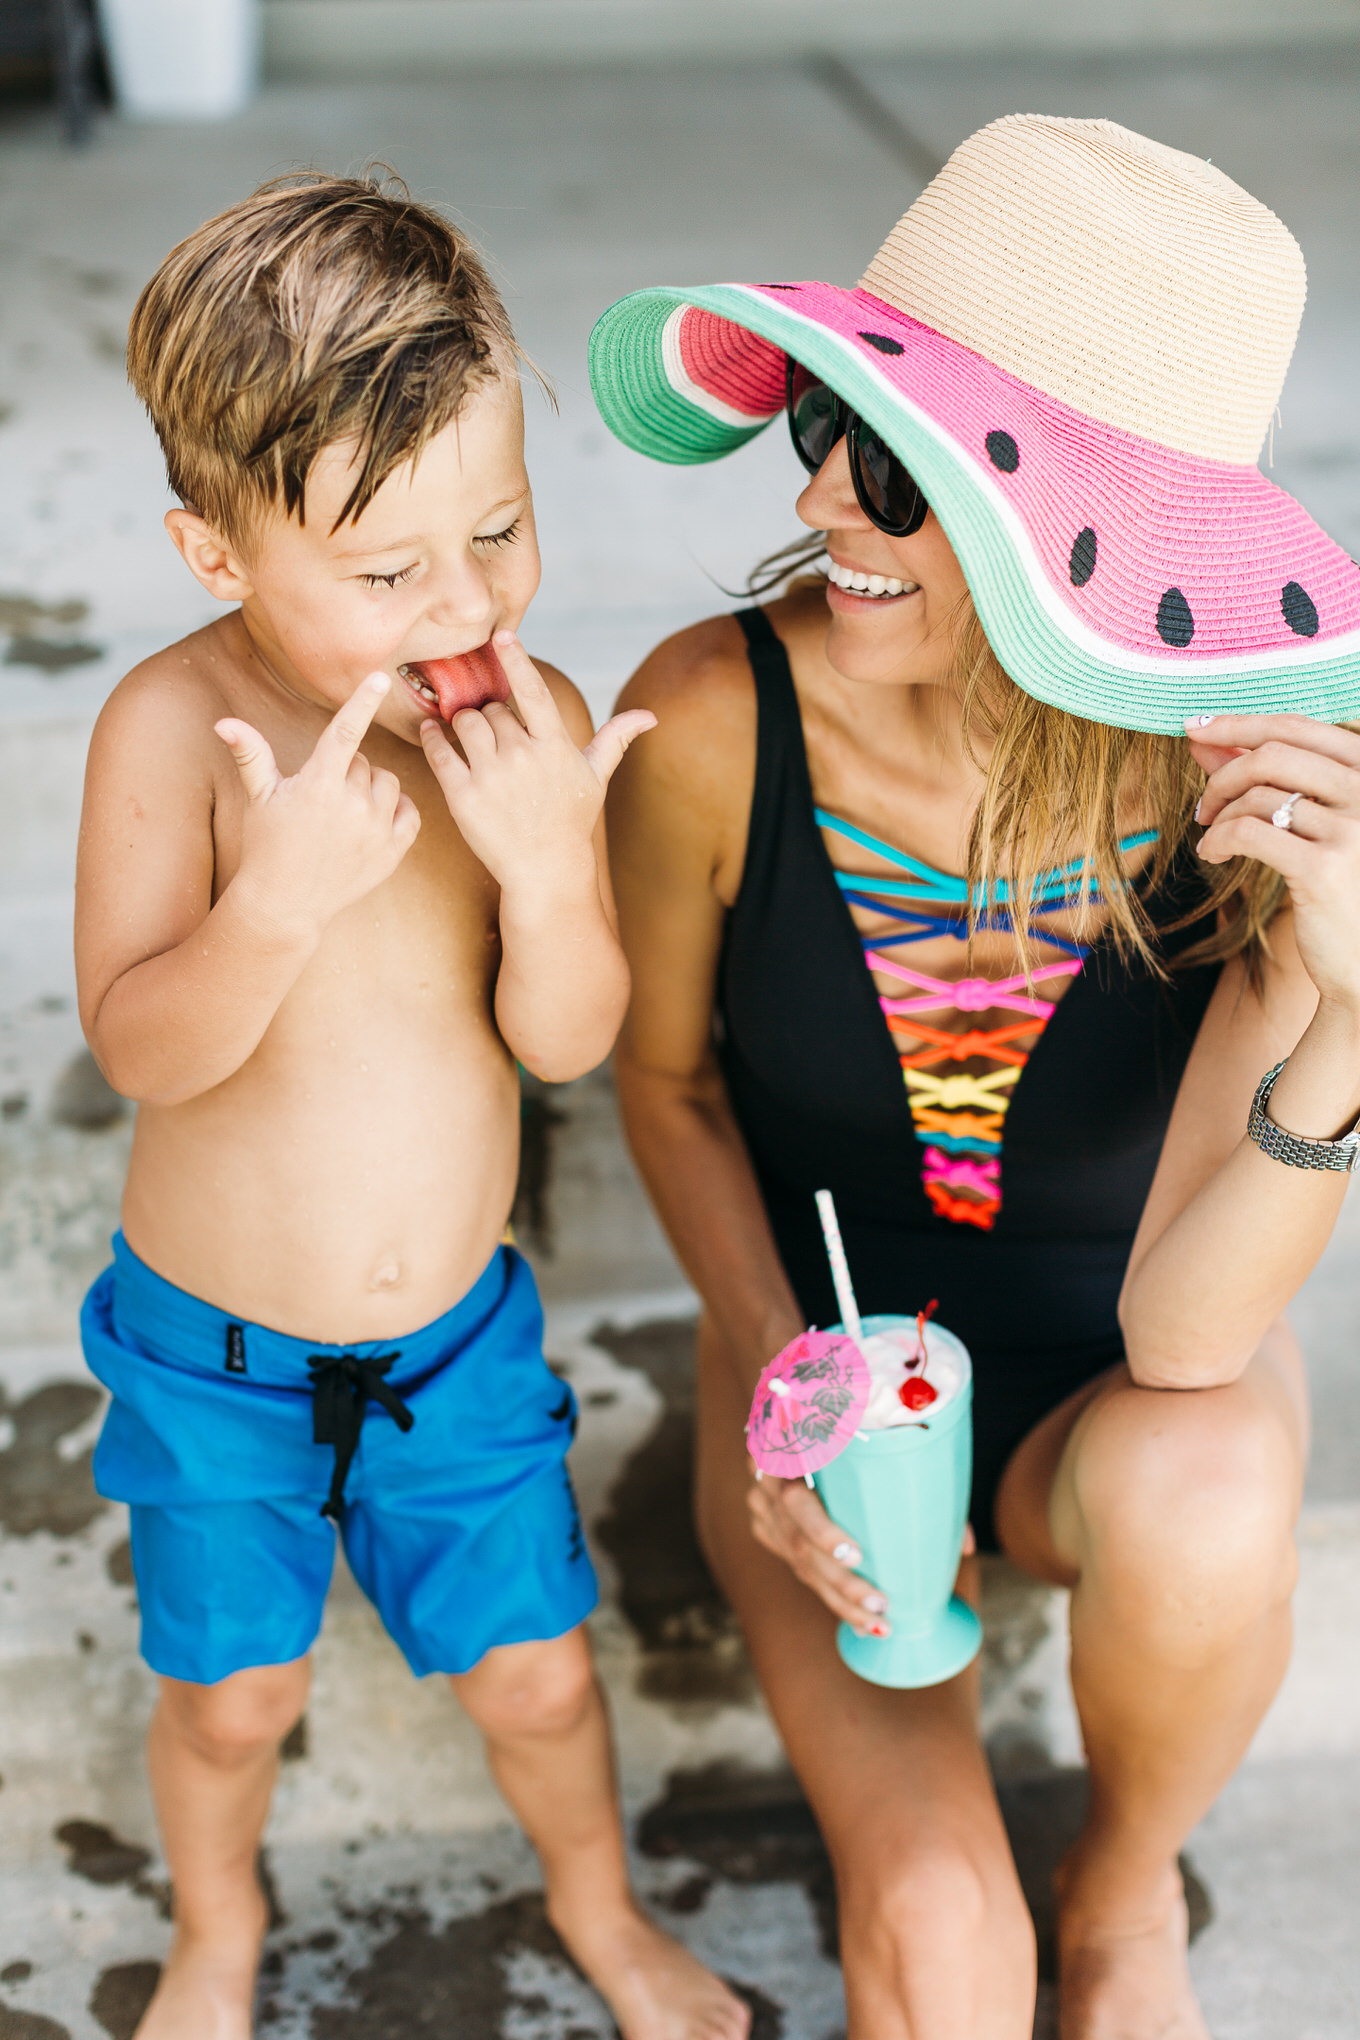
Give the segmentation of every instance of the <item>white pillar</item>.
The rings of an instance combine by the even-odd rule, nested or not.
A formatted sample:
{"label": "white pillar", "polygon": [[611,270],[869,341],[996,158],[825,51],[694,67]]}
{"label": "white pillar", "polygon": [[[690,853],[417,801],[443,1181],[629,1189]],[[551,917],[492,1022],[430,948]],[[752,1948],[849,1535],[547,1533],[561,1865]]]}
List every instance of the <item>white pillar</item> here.
{"label": "white pillar", "polygon": [[252,98],[259,75],[260,0],[97,0],[119,110],[132,118],[150,120],[216,119],[241,111]]}

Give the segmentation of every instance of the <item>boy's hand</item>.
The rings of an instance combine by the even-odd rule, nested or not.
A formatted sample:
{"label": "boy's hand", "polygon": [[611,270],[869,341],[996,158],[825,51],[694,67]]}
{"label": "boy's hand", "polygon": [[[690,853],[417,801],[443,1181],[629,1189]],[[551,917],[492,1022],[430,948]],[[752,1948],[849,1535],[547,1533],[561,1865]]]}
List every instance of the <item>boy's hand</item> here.
{"label": "boy's hand", "polygon": [[461,758],[432,718],[421,726],[424,753],[466,842],[503,889],[517,884],[541,887],[559,871],[594,869],[593,841],[609,779],[633,739],[656,724],[651,711],[635,710],[611,718],[582,750],[575,745],[549,689],[513,633],[504,630],[492,639],[523,721],[503,702],[457,713],[450,724],[465,754]]}
{"label": "boy's hand", "polygon": [[292,778],[282,776],[268,742],[248,724],[232,717],[214,726],[234,758],[246,798],[240,864],[232,889],[241,888],[271,926],[316,936],[339,911],[367,895],[393,873],[413,843],[420,827],[420,814],[392,772],[371,767],[358,749],[391,682],[383,673],[367,677],[320,735],[312,755]]}

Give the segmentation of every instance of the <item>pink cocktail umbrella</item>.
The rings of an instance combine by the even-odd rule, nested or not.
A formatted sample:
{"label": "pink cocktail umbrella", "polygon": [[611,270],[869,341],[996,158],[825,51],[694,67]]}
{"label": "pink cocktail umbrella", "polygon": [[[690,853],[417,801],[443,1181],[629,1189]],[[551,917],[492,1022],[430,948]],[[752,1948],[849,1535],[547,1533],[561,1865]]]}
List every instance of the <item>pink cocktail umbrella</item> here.
{"label": "pink cocktail umbrella", "polygon": [[868,1367],[855,1341],[843,1334],[809,1330],[787,1345],[764,1369],[756,1387],[746,1431],[748,1449],[759,1471],[783,1478],[809,1477],[839,1455],[855,1431],[869,1401],[871,1384]]}

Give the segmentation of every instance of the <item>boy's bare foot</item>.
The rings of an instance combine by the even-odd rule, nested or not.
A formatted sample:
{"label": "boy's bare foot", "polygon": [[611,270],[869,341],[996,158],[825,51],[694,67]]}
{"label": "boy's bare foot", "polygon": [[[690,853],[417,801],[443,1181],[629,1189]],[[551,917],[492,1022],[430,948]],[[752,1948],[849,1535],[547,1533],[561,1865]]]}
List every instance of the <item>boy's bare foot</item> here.
{"label": "boy's bare foot", "polygon": [[1152,1902],[1117,1918],[1106,1905],[1098,1909],[1083,1901],[1080,1878],[1071,1856],[1054,1879],[1059,1903],[1059,2040],[1210,2040],[1190,1979],[1188,1964],[1188,1912],[1179,1868],[1170,1865],[1163,1887]]}
{"label": "boy's bare foot", "polygon": [[550,1908],[551,1922],[583,1972],[608,2003],[624,2040],[748,2040],[750,2010],[691,1953],[629,1904],[603,1918],[565,1918],[559,1908]]}
{"label": "boy's bare foot", "polygon": [[267,1912],[262,1898],[258,1932],[229,1940],[215,1937],[209,1942],[178,1930],[154,1994],[133,2040],[251,2040],[258,1955],[267,1922]]}

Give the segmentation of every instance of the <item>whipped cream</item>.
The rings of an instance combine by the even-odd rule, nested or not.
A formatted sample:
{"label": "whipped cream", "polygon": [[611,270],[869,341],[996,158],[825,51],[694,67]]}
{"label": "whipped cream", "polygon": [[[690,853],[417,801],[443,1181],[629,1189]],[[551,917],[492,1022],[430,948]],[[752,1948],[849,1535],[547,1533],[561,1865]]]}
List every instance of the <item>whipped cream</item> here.
{"label": "whipped cream", "polygon": [[[965,1346],[944,1328],[929,1322],[925,1329],[926,1358],[923,1366],[920,1361],[920,1342],[915,1320],[904,1320],[901,1325],[866,1334],[860,1346],[869,1368],[872,1386],[869,1401],[858,1428],[874,1430],[930,1421],[961,1393],[971,1379],[971,1366]],[[932,1395],[907,1385],[923,1383]],[[908,1386],[908,1402],[903,1401],[901,1391]]]}

